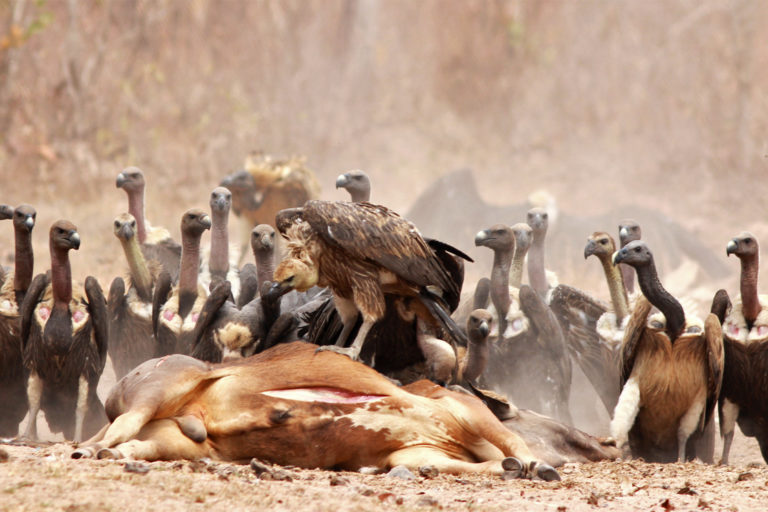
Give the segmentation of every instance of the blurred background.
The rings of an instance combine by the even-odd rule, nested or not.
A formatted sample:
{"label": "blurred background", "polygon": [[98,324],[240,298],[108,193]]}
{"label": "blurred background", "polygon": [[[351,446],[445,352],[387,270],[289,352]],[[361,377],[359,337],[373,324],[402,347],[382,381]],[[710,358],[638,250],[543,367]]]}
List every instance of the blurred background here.
{"label": "blurred background", "polygon": [[[192,206],[207,208],[209,193],[223,176],[240,168],[248,151],[260,150],[278,157],[306,155],[308,167],[317,173],[326,199],[346,199],[333,185],[337,174],[356,167],[366,170],[373,180],[373,200],[405,213],[433,181],[459,168],[471,168],[482,200],[499,205],[523,203],[534,190],[547,189],[562,212],[591,216],[628,203],[664,213],[702,241],[729,267],[734,292],[739,264],[725,259],[725,243],[744,228],[767,240],[768,97],[768,3],[745,0],[651,0],[647,1],[395,0],[0,0],[0,174],[3,180],[1,203],[32,203],[38,211],[36,272],[48,267],[47,232],[52,221],[66,216],[80,227],[83,245],[72,261],[76,278],[95,272],[105,289],[114,275],[123,272],[122,253],[110,229],[113,217],[127,208],[124,192],[115,188],[115,174],[128,165],[140,166],[147,175],[147,216],[153,224],[167,226],[178,240],[180,213]],[[615,222],[573,228],[580,240],[595,230],[617,231]],[[10,222],[0,233],[3,261],[13,252]],[[580,248],[572,258],[599,276],[599,264],[584,264]],[[587,288],[607,295],[602,281]],[[497,219],[509,225],[525,219]],[[471,238],[460,248],[473,249]]]}

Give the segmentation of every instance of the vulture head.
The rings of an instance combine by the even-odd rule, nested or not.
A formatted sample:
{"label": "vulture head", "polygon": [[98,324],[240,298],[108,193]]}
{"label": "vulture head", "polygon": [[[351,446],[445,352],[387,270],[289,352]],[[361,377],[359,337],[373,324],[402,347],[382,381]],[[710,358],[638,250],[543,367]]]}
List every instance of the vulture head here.
{"label": "vulture head", "polygon": [[528,250],[532,242],[532,228],[526,223],[517,223],[510,227],[514,236],[516,251],[522,251],[522,255]]}
{"label": "vulture head", "polygon": [[117,175],[116,182],[116,187],[125,190],[127,194],[131,195],[131,194],[143,192],[145,185],[144,173],[138,167],[127,167],[122,172]]}
{"label": "vulture head", "polygon": [[355,202],[367,201],[370,199],[371,183],[367,174],[361,170],[353,170],[346,173],[339,175],[336,180],[336,188],[344,188],[350,193],[352,201]]}
{"label": "vulture head", "polygon": [[12,210],[14,229],[17,230],[21,230],[31,232],[35,224],[36,218],[36,211],[32,206],[24,204]]}
{"label": "vulture head", "polygon": [[602,261],[606,258],[610,258],[616,250],[614,239],[608,234],[604,232],[595,232],[589,237],[584,250],[584,258],[586,259],[591,255],[595,255]]}
{"label": "vulture head", "polygon": [[182,216],[181,225],[181,230],[182,234],[193,238],[198,238],[202,235],[204,231],[211,228],[211,220],[209,215],[201,209],[190,209]]}
{"label": "vulture head", "polygon": [[613,254],[612,260],[614,265],[621,263],[629,265],[636,268],[645,266],[651,264],[653,261],[653,257],[647,245],[641,240],[636,240],[631,242]]}
{"label": "vulture head", "polygon": [[487,247],[495,251],[512,251],[515,246],[515,239],[511,229],[507,225],[498,224],[479,232],[475,235],[475,246],[482,246]]}
{"label": "vulture head", "polygon": [[285,258],[278,266],[274,274],[274,282],[270,288],[267,297],[274,297],[280,296],[294,289],[298,291],[305,291],[318,284],[319,274],[318,267],[308,258],[304,259],[294,258]]}
{"label": "vulture head", "polygon": [[260,224],[253,228],[251,232],[250,242],[253,253],[270,253],[274,251],[275,245],[275,230],[269,224]]}
{"label": "vulture head", "polygon": [[236,214],[238,214],[243,211],[255,210],[259,208],[264,199],[262,191],[258,190],[253,175],[244,169],[226,176],[219,184],[229,190],[232,194],[232,207]]}
{"label": "vulture head", "polygon": [[229,189],[222,186],[218,186],[212,191],[209,204],[212,212],[215,212],[224,214],[228,214],[232,203],[232,194]]}
{"label": "vulture head", "polygon": [[113,228],[113,233],[119,240],[127,242],[136,235],[137,226],[136,225],[136,219],[129,213],[124,213],[117,216],[114,221]]}
{"label": "vulture head", "polygon": [[527,223],[532,229],[535,234],[545,234],[548,227],[548,213],[544,208],[538,207],[530,209],[527,213]]}
{"label": "vulture head", "polygon": [[80,237],[74,224],[66,220],[58,220],[50,227],[49,237],[50,247],[52,251],[61,252],[65,252],[71,249],[78,250],[80,245]]}
{"label": "vulture head", "polygon": [[0,206],[0,220],[5,220],[10,219],[13,217],[14,213],[14,208],[8,205],[3,204],[1,205]]}
{"label": "vulture head", "polygon": [[493,319],[491,313],[484,309],[475,309],[470,314],[467,321],[467,331],[468,337],[471,342],[481,341],[486,339],[489,333]]}
{"label": "vulture head", "polygon": [[726,249],[726,254],[728,255],[735,254],[739,259],[754,257],[758,255],[759,251],[759,247],[757,239],[750,232],[743,232],[728,242]]}
{"label": "vulture head", "polygon": [[630,242],[640,239],[642,234],[639,224],[635,221],[630,219],[627,219],[620,222],[619,227],[620,246],[622,247],[626,246]]}

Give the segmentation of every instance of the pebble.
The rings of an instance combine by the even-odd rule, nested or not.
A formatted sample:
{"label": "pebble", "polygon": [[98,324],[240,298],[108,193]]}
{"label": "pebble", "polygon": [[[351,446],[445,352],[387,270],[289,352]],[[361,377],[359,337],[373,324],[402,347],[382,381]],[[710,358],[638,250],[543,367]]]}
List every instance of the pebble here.
{"label": "pebble", "polygon": [[407,468],[404,466],[400,465],[392,468],[387,474],[388,478],[389,477],[399,478],[405,480],[415,480],[416,476]]}

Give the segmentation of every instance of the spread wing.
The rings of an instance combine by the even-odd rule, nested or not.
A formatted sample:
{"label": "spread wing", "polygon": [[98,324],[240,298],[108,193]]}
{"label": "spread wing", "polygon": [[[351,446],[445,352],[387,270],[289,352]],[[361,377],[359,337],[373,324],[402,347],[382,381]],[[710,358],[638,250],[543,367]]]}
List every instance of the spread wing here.
{"label": "spread wing", "polygon": [[88,309],[91,317],[93,333],[96,344],[98,348],[99,356],[102,363],[106,361],[107,350],[108,346],[108,330],[109,318],[107,307],[107,303],[100,285],[95,277],[91,276],[87,276],[85,282],[85,291],[88,301]]}
{"label": "spread wing", "polygon": [[704,424],[705,426],[709,421],[713,414],[715,406],[718,400],[721,388],[724,366],[724,349],[722,332],[720,322],[715,314],[710,313],[705,321],[705,326],[704,335],[706,343],[707,355],[707,395]]}
{"label": "spread wing", "polygon": [[459,295],[459,288],[419,232],[415,225],[385,207],[364,202],[358,203],[321,201],[309,201],[304,206],[301,216],[326,243],[333,244],[344,251],[352,258],[357,258],[376,263],[414,285],[421,287],[432,285],[456,295]]}
{"label": "spread wing", "polygon": [[638,342],[645,333],[647,322],[647,317],[651,309],[651,303],[643,296],[639,296],[633,310],[625,332],[620,355],[620,370],[621,386],[622,388],[630,376],[634,363]]}

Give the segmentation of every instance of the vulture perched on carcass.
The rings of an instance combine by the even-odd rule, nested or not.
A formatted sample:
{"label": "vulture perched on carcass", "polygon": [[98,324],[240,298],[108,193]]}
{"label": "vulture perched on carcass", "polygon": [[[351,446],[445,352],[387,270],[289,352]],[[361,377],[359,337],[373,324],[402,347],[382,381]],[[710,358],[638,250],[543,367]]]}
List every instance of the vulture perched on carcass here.
{"label": "vulture perched on carcass", "polygon": [[80,442],[92,436],[107,421],[103,405],[96,393],[99,380],[105,365],[107,353],[108,323],[107,305],[100,286],[94,277],[88,276],[85,281],[84,292],[78,287],[73,291],[69,251],[80,247],[80,238],[76,228],[70,221],[60,220],[52,225],[49,235],[51,270],[49,274],[38,274],[32,282],[21,306],[21,334],[25,364],[29,372],[27,391],[29,406],[29,418],[24,437],[34,441],[37,437],[37,418],[39,411],[43,410],[51,432],[62,432],[65,438]]}
{"label": "vulture perched on carcass", "polygon": [[[703,323],[693,318],[687,318],[680,303],[664,289],[659,281],[651,252],[643,241],[637,240],[628,244],[613,256],[613,264],[626,263],[634,267],[643,296],[637,300],[624,335],[620,361],[622,389],[610,426],[611,433],[620,447],[628,442],[633,456],[641,457],[650,462],[682,462],[695,456],[706,462],[712,462],[714,446],[704,433],[711,432],[709,427],[721,388],[723,369],[723,342],[720,320],[711,312]],[[652,305],[659,309],[660,313],[649,317]]]}
{"label": "vulture perched on carcass", "polygon": [[14,209],[3,205],[0,209],[0,219],[13,218],[15,248],[14,271],[12,275],[3,275],[0,287],[0,412],[0,437],[15,436],[18,432],[18,427],[28,410],[26,391],[27,374],[23,362],[19,312],[23,299],[32,280],[34,262],[31,238],[36,216],[35,209],[28,205],[21,205]]}
{"label": "vulture perched on carcass", "polygon": [[[283,293],[293,289],[304,291],[316,285],[330,287],[343,327],[334,347],[324,347],[357,359],[371,328],[387,314],[387,295],[403,301],[401,307],[411,311],[423,328],[433,331],[443,329],[455,341],[467,346],[466,338],[448,315],[458,306],[464,269],[453,256],[464,256],[462,252],[436,241],[426,242],[414,225],[386,207],[364,202],[359,203],[312,200],[302,207],[280,211],[276,218],[277,228],[287,241],[288,253],[275,271],[275,282],[270,293]],[[359,312],[362,317],[362,323],[351,345],[347,346]]]}

